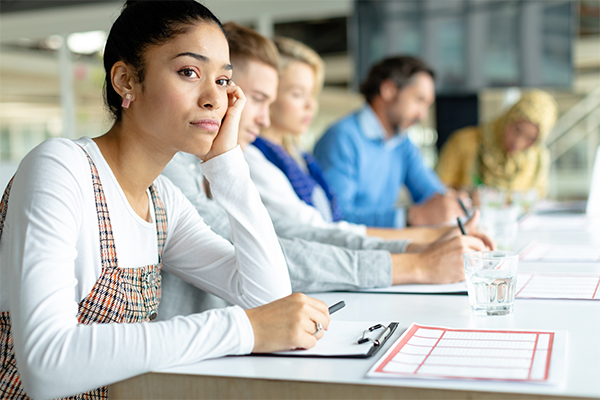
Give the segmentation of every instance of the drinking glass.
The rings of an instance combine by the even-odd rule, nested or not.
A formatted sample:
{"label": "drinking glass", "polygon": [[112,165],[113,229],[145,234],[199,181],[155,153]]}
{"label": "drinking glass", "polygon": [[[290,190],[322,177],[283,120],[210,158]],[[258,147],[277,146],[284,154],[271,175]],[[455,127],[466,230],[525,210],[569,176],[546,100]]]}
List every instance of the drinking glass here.
{"label": "drinking glass", "polygon": [[482,251],[463,254],[469,302],[472,312],[477,315],[507,315],[513,311],[517,276],[518,254],[513,252],[503,251]]}
{"label": "drinking glass", "polygon": [[519,215],[521,216],[527,214],[535,205],[538,199],[538,194],[537,190],[533,189],[526,191],[513,191],[511,194],[511,204],[517,206],[519,209]]}
{"label": "drinking glass", "polygon": [[502,189],[490,187],[482,184],[477,187],[477,194],[478,202],[479,206],[483,207],[496,208],[501,208],[507,205],[509,200],[507,191]]}
{"label": "drinking glass", "polygon": [[496,208],[485,206],[480,207],[481,217],[478,227],[480,231],[491,237],[496,243],[498,249],[508,251],[513,250],[514,245],[518,232],[518,215],[519,209],[515,206],[505,206],[501,208]]}

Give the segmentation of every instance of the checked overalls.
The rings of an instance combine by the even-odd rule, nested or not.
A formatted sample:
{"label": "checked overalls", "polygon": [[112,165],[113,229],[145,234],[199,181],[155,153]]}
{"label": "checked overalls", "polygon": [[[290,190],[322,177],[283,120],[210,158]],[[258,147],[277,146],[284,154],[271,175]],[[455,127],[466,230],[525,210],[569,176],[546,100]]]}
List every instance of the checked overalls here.
{"label": "checked overalls", "polygon": [[[167,223],[166,214],[154,185],[150,186],[150,190],[155,212],[156,227],[158,238],[158,264],[145,266],[141,268],[118,268],[118,264],[111,223],[104,193],[97,170],[90,156],[86,153],[90,166],[94,189],[99,230],[102,271],[91,292],[79,303],[77,316],[79,324],[108,323],[137,323],[150,321],[155,318],[160,298],[160,271],[162,264],[162,253],[166,237]],[[0,399],[29,399],[23,389],[18,372],[14,353],[11,327],[10,312],[1,312],[0,320]],[[92,391],[71,397],[68,399],[108,399],[108,387],[102,387]],[[6,189],[0,204],[0,237],[1,237],[8,206],[8,199],[12,183],[12,179]]]}

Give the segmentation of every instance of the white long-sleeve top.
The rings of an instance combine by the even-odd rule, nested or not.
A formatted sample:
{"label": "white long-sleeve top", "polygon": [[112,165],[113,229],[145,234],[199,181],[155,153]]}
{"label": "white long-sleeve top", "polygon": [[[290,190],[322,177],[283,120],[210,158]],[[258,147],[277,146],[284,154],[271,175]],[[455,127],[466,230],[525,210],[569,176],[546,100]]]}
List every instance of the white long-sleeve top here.
{"label": "white long-sleeve top", "polygon": [[366,226],[350,223],[345,221],[329,222],[325,220],[319,210],[303,201],[296,193],[288,178],[278,167],[268,160],[256,146],[248,145],[243,153],[250,168],[251,177],[260,194],[262,201],[273,218],[284,217],[290,218],[299,222],[321,228],[337,228],[366,236]]}
{"label": "white long-sleeve top", "polygon": [[148,193],[152,222],[147,222],[135,213],[96,144],[89,137],[74,141],[66,139],[51,139],[41,144],[23,159],[16,174],[10,195],[6,220],[0,244],[0,311],[10,311],[16,357],[20,375],[28,395],[35,398],[52,398],[73,395],[156,369],[196,362],[203,359],[251,352],[254,342],[252,327],[243,309],[253,307],[278,299],[292,292],[285,262],[269,217],[249,176],[248,168],[239,147],[202,164],[202,172],[210,181],[214,198],[226,209],[231,223],[233,245],[210,230],[187,199],[167,178],[157,177],[155,184],[167,215],[168,225],[163,257],[163,268],[237,306],[154,323],[80,325],[77,321],[78,303],[88,295],[101,273],[98,223],[89,162],[77,143],[85,148],[97,167],[106,197],[113,229],[119,267],[140,267],[158,262],[157,239],[153,205]]}

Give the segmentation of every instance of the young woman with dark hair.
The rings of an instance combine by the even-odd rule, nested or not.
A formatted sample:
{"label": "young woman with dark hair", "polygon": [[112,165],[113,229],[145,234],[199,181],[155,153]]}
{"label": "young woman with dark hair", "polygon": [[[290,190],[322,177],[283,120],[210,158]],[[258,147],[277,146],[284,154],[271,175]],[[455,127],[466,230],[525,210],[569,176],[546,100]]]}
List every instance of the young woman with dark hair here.
{"label": "young woman with dark hair", "polygon": [[[312,347],[329,323],[326,304],[300,294],[292,295],[286,265],[268,216],[252,183],[237,140],[239,117],[246,100],[240,88],[232,83],[228,44],[220,23],[203,5],[190,1],[129,1],[112,27],[105,50],[106,102],[116,121],[109,131],[96,139],[49,139],[26,156],[3,196],[0,211],[0,397],[17,399],[74,396],[81,398],[107,398],[106,385],[153,370],[226,355]],[[228,211],[232,229],[233,244],[213,233],[186,198],[160,172],[177,151],[192,153],[203,160],[203,174],[210,182],[214,198]],[[238,306],[153,323],[160,298],[161,267]],[[258,241],[269,251],[256,251]]]}

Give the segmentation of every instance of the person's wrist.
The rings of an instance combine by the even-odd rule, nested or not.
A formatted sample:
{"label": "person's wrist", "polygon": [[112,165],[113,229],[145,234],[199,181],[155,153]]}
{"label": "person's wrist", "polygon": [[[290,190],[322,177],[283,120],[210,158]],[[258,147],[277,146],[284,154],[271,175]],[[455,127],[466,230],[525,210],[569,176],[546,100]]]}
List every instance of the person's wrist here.
{"label": "person's wrist", "polygon": [[419,269],[417,265],[420,265],[420,255],[417,253],[404,253],[400,254],[391,254],[392,260],[392,285],[404,284],[419,283],[422,278],[420,275]]}
{"label": "person's wrist", "polygon": [[415,254],[415,261],[413,264],[413,273],[415,278],[415,282],[420,284],[429,283],[427,275],[427,268],[424,267],[425,257],[424,253],[420,252]]}
{"label": "person's wrist", "polygon": [[254,319],[254,318],[258,312],[256,309],[247,309],[243,311],[245,312],[251,325],[254,336],[254,345],[252,351],[254,353],[261,352],[262,343],[261,342],[261,336],[258,324]]}
{"label": "person's wrist", "polygon": [[426,244],[412,242],[408,244],[406,248],[406,253],[419,253],[423,251],[424,251],[427,246]]}
{"label": "person's wrist", "polygon": [[197,155],[195,156],[203,162],[207,162],[213,159],[229,152],[235,149],[239,144],[232,142],[230,143],[222,144],[217,147],[213,146],[209,152],[203,156]]}

